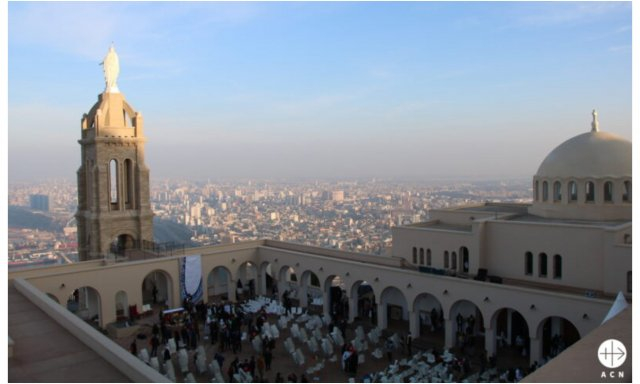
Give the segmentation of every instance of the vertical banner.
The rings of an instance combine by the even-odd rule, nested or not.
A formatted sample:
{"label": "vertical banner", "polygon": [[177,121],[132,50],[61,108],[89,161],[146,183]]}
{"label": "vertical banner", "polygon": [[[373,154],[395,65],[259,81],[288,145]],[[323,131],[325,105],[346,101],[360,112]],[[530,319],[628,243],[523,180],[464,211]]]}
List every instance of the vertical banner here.
{"label": "vertical banner", "polygon": [[183,301],[187,296],[191,296],[191,300],[193,303],[197,303],[203,300],[203,289],[202,274],[201,255],[190,255],[180,259],[180,286],[181,300]]}

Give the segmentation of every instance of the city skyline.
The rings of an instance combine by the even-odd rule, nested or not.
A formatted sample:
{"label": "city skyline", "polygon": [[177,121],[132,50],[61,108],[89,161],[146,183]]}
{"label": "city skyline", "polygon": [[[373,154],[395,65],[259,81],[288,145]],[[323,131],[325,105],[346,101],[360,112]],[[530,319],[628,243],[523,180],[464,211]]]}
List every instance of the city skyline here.
{"label": "city skyline", "polygon": [[8,182],[49,178],[73,179],[80,162],[79,138],[81,117],[104,88],[100,63],[113,41],[121,61],[120,90],[145,117],[147,162],[155,180],[167,178],[210,179],[332,178],[475,179],[529,178],[536,170],[540,160],[561,141],[590,129],[592,108],[599,109],[601,129],[631,139],[631,3],[182,3],[9,3]]}

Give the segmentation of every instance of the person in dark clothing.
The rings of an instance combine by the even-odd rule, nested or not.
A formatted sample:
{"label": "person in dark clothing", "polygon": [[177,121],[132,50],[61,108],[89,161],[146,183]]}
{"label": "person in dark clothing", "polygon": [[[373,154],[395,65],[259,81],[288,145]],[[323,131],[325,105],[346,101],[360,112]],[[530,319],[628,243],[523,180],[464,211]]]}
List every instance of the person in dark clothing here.
{"label": "person in dark clothing", "polygon": [[249,371],[251,375],[252,378],[255,378],[256,364],[256,360],[255,356],[252,356],[250,361],[249,364]]}
{"label": "person in dark clothing", "polygon": [[277,383],[284,383],[284,379],[279,371],[276,376],[275,381]]}
{"label": "person in dark clothing", "polygon": [[171,354],[169,349],[167,348],[165,348],[164,351],[164,356],[163,356],[165,363],[170,360],[171,360]]}
{"label": "person in dark clothing", "polygon": [[218,363],[219,367],[222,367],[225,359],[224,356],[219,353],[216,353],[214,357],[214,358]]}
{"label": "person in dark clothing", "polygon": [[152,348],[151,353],[151,357],[157,356],[157,352],[159,344],[159,340],[157,336],[155,334],[151,339],[151,346]]}
{"label": "person in dark clothing", "polygon": [[273,356],[271,350],[267,348],[264,352],[264,356],[266,368],[266,371],[270,371],[271,367],[271,364]]}
{"label": "person in dark clothing", "polygon": [[407,346],[407,356],[410,357],[412,356],[412,337],[410,331],[407,336],[406,342]]}
{"label": "person in dark clothing", "polygon": [[137,348],[137,344],[135,340],[134,338],[130,346],[130,352],[135,356],[137,356],[138,351]]}

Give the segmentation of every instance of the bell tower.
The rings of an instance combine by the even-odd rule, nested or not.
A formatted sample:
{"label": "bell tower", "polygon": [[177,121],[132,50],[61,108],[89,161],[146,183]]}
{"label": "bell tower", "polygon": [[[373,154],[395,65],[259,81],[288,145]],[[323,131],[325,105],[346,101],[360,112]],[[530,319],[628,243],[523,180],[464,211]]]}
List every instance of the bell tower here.
{"label": "bell tower", "polygon": [[112,45],[103,63],[106,87],[89,112],[83,115],[81,122],[81,139],[77,141],[81,146],[81,164],[77,172],[78,188],[78,209],[75,216],[78,228],[78,248],[80,261],[102,258],[111,253],[121,253],[126,249],[142,249],[145,243],[153,242],[152,213],[149,200],[149,172],[144,159],[144,121],[141,113],[134,110],[119,90],[116,83],[119,71],[118,57]]}

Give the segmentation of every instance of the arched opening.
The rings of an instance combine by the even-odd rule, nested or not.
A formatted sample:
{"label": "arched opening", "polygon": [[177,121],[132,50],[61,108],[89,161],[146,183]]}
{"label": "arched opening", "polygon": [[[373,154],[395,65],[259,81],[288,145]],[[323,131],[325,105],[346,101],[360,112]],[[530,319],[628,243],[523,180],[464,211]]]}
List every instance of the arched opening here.
{"label": "arched opening", "polygon": [[301,302],[301,306],[306,308],[316,314],[322,314],[323,299],[322,288],[318,276],[313,272],[307,269],[301,276],[300,287],[301,289],[299,298]]}
{"label": "arched opening", "polygon": [[114,239],[111,244],[111,253],[122,256],[126,255],[126,251],[135,248],[135,241],[133,237],[127,234],[121,234]]}
{"label": "arched opening", "polygon": [[210,271],[207,277],[207,292],[208,302],[218,302],[225,301],[230,299],[230,289],[234,289],[236,288],[231,286],[231,272],[225,267],[221,266],[217,266]]}
{"label": "arched opening", "polygon": [[548,358],[552,358],[556,356],[564,350],[580,339],[580,334],[576,327],[569,321],[561,317],[551,316],[542,321],[538,327],[537,334],[538,338],[542,340],[542,356]]}
{"label": "arched opening", "polygon": [[344,319],[348,320],[349,312],[348,310],[349,306],[348,299],[346,295],[344,280],[338,275],[329,275],[324,282],[324,297],[326,301],[324,310],[325,314],[330,315],[333,321],[338,321]]}
{"label": "arched opening", "polygon": [[119,185],[118,184],[118,167],[117,160],[113,159],[109,161],[108,187],[109,189],[109,199],[111,210],[117,210],[118,208],[119,195],[118,192]]}
{"label": "arched opening", "polygon": [[412,256],[413,264],[417,264],[418,261],[417,256],[417,247],[413,247],[412,250]]}
{"label": "arched opening", "polygon": [[238,269],[237,273],[236,284],[236,296],[237,300],[244,300],[254,298],[256,294],[256,282],[258,273],[257,268],[252,262],[247,261],[241,264]]}
{"label": "arched opening", "polygon": [[585,201],[588,202],[594,202],[595,200],[595,185],[593,182],[589,181],[585,183]]}
{"label": "arched opening", "polygon": [[451,253],[451,269],[455,271],[456,269],[457,271],[457,254],[455,251]]}
{"label": "arched opening", "polygon": [[127,293],[123,290],[117,292],[115,297],[116,315],[116,319],[118,322],[127,320],[129,316],[128,300]]}
{"label": "arched opening", "polygon": [[555,202],[560,202],[562,199],[562,195],[561,184],[559,181],[555,181],[557,182],[554,182],[554,188],[553,197]]}
{"label": "arched opening", "polygon": [[625,202],[631,202],[632,194],[632,186],[631,181],[626,180],[628,181],[624,181],[623,186],[623,191],[622,200]]}
{"label": "arched opening", "polygon": [[277,299],[278,295],[277,281],[275,277],[273,272],[271,263],[267,262],[263,262],[260,267],[259,280],[258,286],[260,295],[268,296]]}
{"label": "arched opening", "polygon": [[365,325],[373,325],[377,324],[377,306],[375,294],[370,284],[366,281],[356,281],[351,288],[351,297],[353,300],[350,305],[355,305],[357,309],[356,315],[357,319]]}
{"label": "arched opening", "polygon": [[530,339],[529,327],[525,319],[519,311],[509,308],[504,308],[495,312],[492,318],[491,327],[494,330],[496,339],[496,355],[498,361],[502,361],[509,360],[511,366],[519,366],[526,367],[529,363]]}
{"label": "arched opening", "polygon": [[427,258],[427,266],[431,266],[432,265],[432,261],[431,250],[430,248],[428,249],[427,250],[427,254],[426,252]]}
{"label": "arched opening", "polygon": [[547,277],[547,257],[546,253],[540,253],[539,256],[539,269],[538,267],[539,273],[539,277]]}
{"label": "arched opening", "polygon": [[102,326],[101,305],[101,300],[99,292],[95,288],[88,286],[84,286],[74,290],[72,294],[68,299],[67,304],[67,308],[81,318],[93,326],[97,327]]}
{"label": "arched opening", "polygon": [[451,308],[449,318],[452,322],[452,326],[453,338],[455,347],[466,354],[475,355],[484,349],[485,342],[484,329],[484,323],[482,314],[478,307],[470,301],[466,300],[458,300]]}
{"label": "arched opening", "polygon": [[549,192],[548,187],[548,182],[546,181],[544,181],[542,185],[542,197],[544,202],[548,201],[548,196]]}
{"label": "arched opening", "polygon": [[440,348],[444,347],[444,321],[442,308],[441,304],[436,297],[428,293],[421,293],[416,298],[413,305],[413,312],[417,319],[419,326],[419,334],[413,336],[425,341],[430,345]]}
{"label": "arched opening", "polygon": [[281,301],[284,306],[288,308],[297,307],[301,304],[298,299],[299,291],[298,277],[294,268],[287,265],[281,267],[278,276],[278,282]]}
{"label": "arched opening", "polygon": [[525,275],[532,275],[533,273],[533,254],[530,252],[526,252],[525,255]]}
{"label": "arched opening", "polygon": [[557,279],[561,279],[562,277],[562,258],[560,255],[556,254],[553,259],[553,278]]}
{"label": "arched opening", "polygon": [[425,261],[424,256],[424,248],[420,248],[419,259],[419,263],[420,265],[424,265]]}
{"label": "arched opening", "polygon": [[126,159],[124,165],[124,170],[125,174],[124,177],[124,187],[125,209],[134,209],[133,187],[134,183],[133,182],[133,164],[130,159]]}
{"label": "arched opening", "polygon": [[576,202],[578,199],[577,183],[574,181],[570,181],[568,184],[568,190],[569,202]]}
{"label": "arched opening", "polygon": [[386,321],[386,327],[382,324],[380,324],[381,328],[385,328],[392,332],[397,332],[400,336],[408,334],[409,330],[409,316],[407,301],[402,291],[395,287],[388,287],[383,290],[380,300],[384,312],[383,315],[383,321]]}
{"label": "arched opening", "polygon": [[166,272],[161,270],[155,270],[147,274],[142,283],[142,293],[143,305],[159,305],[171,307],[173,306],[172,293],[172,283],[170,275]]}
{"label": "arched opening", "polygon": [[534,201],[538,201],[539,199],[539,182],[536,180],[534,183]]}
{"label": "arched opening", "polygon": [[461,266],[461,270],[464,274],[469,272],[469,252],[467,247],[464,246],[460,248],[459,252],[460,252]]}
{"label": "arched opening", "polygon": [[449,253],[448,251],[444,251],[443,262],[444,265],[444,269],[448,269],[449,267]]}
{"label": "arched opening", "polygon": [[613,202],[613,183],[610,181],[608,181],[604,183],[604,189],[603,193],[604,201],[607,202]]}

